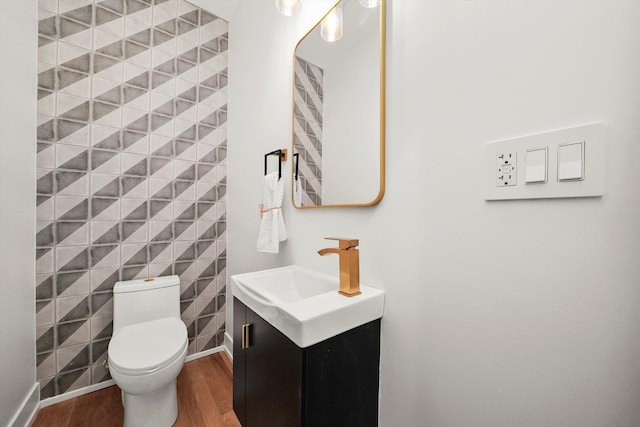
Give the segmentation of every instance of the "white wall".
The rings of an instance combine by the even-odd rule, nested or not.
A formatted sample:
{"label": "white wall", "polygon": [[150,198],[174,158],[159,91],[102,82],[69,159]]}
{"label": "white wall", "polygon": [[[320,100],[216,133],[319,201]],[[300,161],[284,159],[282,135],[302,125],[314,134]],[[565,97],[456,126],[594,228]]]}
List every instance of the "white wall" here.
{"label": "white wall", "polygon": [[[396,0],[389,4],[388,39],[387,193],[379,206],[364,209],[294,210],[287,199],[284,210],[290,237],[279,256],[255,253],[263,152],[290,145],[291,54],[302,24],[310,22],[314,3],[305,1],[301,15],[289,20],[276,14],[271,1],[242,0],[232,20],[229,155],[229,268],[231,274],[293,262],[337,275],[337,258],[318,257],[316,251],[331,244],[321,238],[339,234],[361,239],[361,282],[385,289],[387,297],[382,334],[381,425],[386,427],[441,426],[640,426],[640,226],[640,172],[637,166],[640,150],[640,2],[634,0],[554,1],[525,0],[467,1]],[[606,121],[606,194],[603,198],[499,202],[484,202],[480,180],[485,142],[593,122]]]}
{"label": "white wall", "polygon": [[[35,165],[36,160],[37,2],[33,0],[0,0],[0,5],[3,11],[0,15],[0,269],[0,369],[0,426],[16,421],[19,426],[25,421],[24,415],[34,408],[32,400],[22,412],[25,401],[33,396],[35,381],[35,187],[36,180]],[[36,403],[39,396],[35,390]]]}

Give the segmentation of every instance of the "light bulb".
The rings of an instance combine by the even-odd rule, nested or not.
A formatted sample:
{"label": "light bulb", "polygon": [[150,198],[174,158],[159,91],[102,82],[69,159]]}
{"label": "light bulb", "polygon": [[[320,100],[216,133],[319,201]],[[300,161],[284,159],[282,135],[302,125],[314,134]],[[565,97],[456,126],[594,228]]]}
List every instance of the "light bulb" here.
{"label": "light bulb", "polygon": [[339,40],[343,34],[343,12],[342,3],[341,3],[333,9],[321,22],[321,36],[325,41],[332,42]]}
{"label": "light bulb", "polygon": [[365,7],[368,8],[372,8],[376,7],[380,5],[380,0],[360,0],[360,4]]}
{"label": "light bulb", "polygon": [[282,14],[286,16],[292,16],[299,12],[301,5],[301,0],[275,0],[277,10]]}

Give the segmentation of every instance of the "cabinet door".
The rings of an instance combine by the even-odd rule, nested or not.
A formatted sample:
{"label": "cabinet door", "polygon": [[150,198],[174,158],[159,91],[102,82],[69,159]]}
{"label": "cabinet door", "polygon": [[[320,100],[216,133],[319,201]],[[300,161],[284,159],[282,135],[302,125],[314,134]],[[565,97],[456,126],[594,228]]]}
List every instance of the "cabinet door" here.
{"label": "cabinet door", "polygon": [[235,413],[242,426],[247,426],[246,421],[246,402],[245,398],[246,370],[246,363],[245,350],[242,349],[242,328],[246,321],[246,317],[247,307],[237,299],[235,297],[233,300],[233,408]]}
{"label": "cabinet door", "polygon": [[246,400],[246,423],[242,423],[244,427],[296,427],[301,426],[302,367],[302,350],[280,332],[251,310],[246,308],[247,317],[246,322],[251,325],[249,331],[249,346],[244,351],[246,374],[245,380]]}

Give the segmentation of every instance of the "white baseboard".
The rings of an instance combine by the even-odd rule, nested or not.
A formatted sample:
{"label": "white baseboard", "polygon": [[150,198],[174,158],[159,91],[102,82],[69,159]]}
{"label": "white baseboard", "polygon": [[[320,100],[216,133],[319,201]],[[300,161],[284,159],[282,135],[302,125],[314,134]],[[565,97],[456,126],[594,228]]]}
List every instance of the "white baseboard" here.
{"label": "white baseboard", "polygon": [[40,402],[40,408],[42,408],[58,403],[83,395],[109,387],[116,384],[114,380],[108,380],[103,382],[102,382],[68,392],[48,398],[44,399]]}
{"label": "white baseboard", "polygon": [[186,362],[188,362],[217,353],[225,350],[223,346],[219,346],[208,350],[193,354],[186,357]]}
{"label": "white baseboard", "polygon": [[[45,399],[40,402],[40,408],[46,407],[64,401],[86,394],[97,391],[116,384],[113,380],[109,380],[85,387],[65,393]],[[212,349],[190,355],[186,357],[185,362],[189,362],[222,351],[227,351],[224,346],[219,346]]]}
{"label": "white baseboard", "polygon": [[233,339],[226,331],[224,334],[224,347],[227,354],[232,361],[233,361]]}
{"label": "white baseboard", "polygon": [[11,427],[27,427],[33,420],[37,412],[39,405],[39,400],[40,394],[39,383],[36,382],[29,391],[25,397],[16,413],[6,426]]}

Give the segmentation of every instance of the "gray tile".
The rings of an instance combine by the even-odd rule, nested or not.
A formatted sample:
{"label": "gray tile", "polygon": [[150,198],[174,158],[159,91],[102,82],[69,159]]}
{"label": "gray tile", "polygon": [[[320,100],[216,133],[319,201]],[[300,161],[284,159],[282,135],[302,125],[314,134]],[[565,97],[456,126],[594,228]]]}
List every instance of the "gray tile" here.
{"label": "gray tile", "polygon": [[86,127],[88,125],[85,123],[80,123],[62,119],[57,122],[58,135],[58,139],[61,140]]}
{"label": "gray tile", "polygon": [[163,116],[156,114],[151,114],[151,118],[150,125],[151,130],[154,131],[161,127],[173,119]]}
{"label": "gray tile", "polygon": [[207,61],[216,56],[217,56],[217,53],[207,49],[199,48],[199,59],[200,63],[206,62]]}
{"label": "gray tile", "polygon": [[202,218],[207,212],[211,212],[212,208],[213,209],[215,210],[215,206],[216,206],[214,203],[198,202],[197,205],[197,218]]}
{"label": "gray tile", "polygon": [[197,127],[198,131],[198,140],[201,140],[214,131],[215,131],[215,127],[207,126],[201,123],[199,123]]}
{"label": "gray tile", "polygon": [[[175,99],[175,115],[177,116],[191,109],[195,109],[195,103],[179,99]],[[189,96],[193,95],[195,93],[193,88],[189,92]]]}
{"label": "gray tile", "polygon": [[85,73],[89,73],[91,69],[91,55],[88,53],[69,61],[68,61],[63,64],[64,67],[68,68]]}
{"label": "gray tile", "polygon": [[[120,228],[120,224],[114,221],[91,221],[92,233],[92,243],[98,245],[114,243],[118,243],[121,239]],[[101,230],[99,234],[94,234],[93,229],[100,225],[95,223],[101,223],[106,222],[107,229]]]}
{"label": "gray tile", "polygon": [[58,22],[57,16],[53,16],[45,19],[39,20],[38,25],[38,34],[48,36],[55,39],[58,35]]}
{"label": "gray tile", "polygon": [[63,38],[70,36],[83,31],[89,30],[89,27],[87,25],[81,24],[66,18],[66,17],[60,15],[59,23],[59,27],[60,37]]}
{"label": "gray tile", "polygon": [[[86,172],[57,171],[55,173],[56,187],[58,193],[75,183],[87,176]],[[70,169],[74,169],[85,170],[88,165],[86,164],[88,153],[84,152],[81,159],[77,159],[75,163],[66,162],[65,164],[61,166]]]}
{"label": "gray tile", "polygon": [[145,72],[127,81],[127,85],[129,85],[137,87],[143,89],[148,89],[149,87],[150,72]]}
{"label": "gray tile", "polygon": [[[85,220],[89,218],[88,211],[88,200],[84,199],[79,203],[71,208],[57,219],[64,220]],[[56,198],[56,204],[58,204],[59,198]]]}
{"label": "gray tile", "polygon": [[202,85],[201,84],[198,88],[198,102],[201,102],[207,99],[216,94],[216,93],[215,89],[212,89]]}
{"label": "gray tile", "polygon": [[177,23],[177,31],[178,35],[180,35],[193,31],[197,29],[196,25],[191,24],[187,21],[178,18]]}
{"label": "gray tile", "polygon": [[110,160],[118,154],[117,152],[110,151],[96,150],[92,150],[91,163],[91,169],[94,170],[101,166],[103,164]]}
{"label": "gray tile", "polygon": [[52,91],[56,89],[56,68],[51,68],[38,74],[38,86],[41,88],[47,89]]}
{"label": "gray tile", "polygon": [[141,132],[148,132],[149,126],[149,116],[150,115],[146,114],[145,115],[128,124],[125,129]]}
{"label": "gray tile", "polygon": [[74,241],[78,238],[72,240],[74,240],[72,244],[82,245],[80,244],[89,244],[87,239],[88,235],[86,228],[87,224],[83,222],[55,222],[55,228],[56,238],[58,245],[63,243],[68,244],[67,239],[73,238],[74,233],[78,232],[81,228],[85,227],[85,236],[81,236],[79,241]]}
{"label": "gray tile", "polygon": [[65,118],[84,122],[88,122],[90,117],[90,105],[89,100],[68,111],[61,115],[61,117]]}
{"label": "gray tile", "polygon": [[[91,297],[91,313],[96,313],[111,302],[112,302],[112,293],[94,293]],[[130,280],[130,279],[123,277],[122,280]]]}
{"label": "gray tile", "polygon": [[[173,39],[175,37],[171,34],[168,34],[164,32],[156,30],[161,27],[156,27],[153,32],[153,46],[157,46],[162,44],[168,41]],[[167,22],[165,27],[169,29],[175,25],[173,21],[169,21]],[[175,29],[174,32],[175,34]]]}
{"label": "gray tile", "polygon": [[137,0],[126,0],[126,7],[127,15],[133,14],[134,13],[145,9],[149,7],[149,5]]}
{"label": "gray tile", "polygon": [[117,245],[101,246],[93,246],[90,248],[91,260],[91,267],[95,267],[99,263],[106,257],[115,252],[113,251],[118,251],[119,247]]}
{"label": "gray tile", "polygon": [[93,73],[96,74],[119,63],[119,60],[108,56],[102,55],[98,53],[94,53],[93,58]]}
{"label": "gray tile", "polygon": [[172,161],[170,159],[155,157],[150,157],[149,160],[149,175],[152,176],[156,174],[157,173],[169,163]]}
{"label": "gray tile", "polygon": [[146,158],[143,158],[143,159],[133,165],[123,172],[125,174],[130,175],[143,176],[147,176],[148,174],[148,162]]}
{"label": "gray tile", "polygon": [[149,92],[145,89],[148,85],[148,73],[144,73],[141,78],[139,75],[140,80],[139,85],[143,85],[142,88],[138,87],[131,86],[125,85],[123,88],[123,103],[126,104],[144,95]]}
{"label": "gray tile", "polygon": [[128,41],[129,40],[133,41],[148,48],[151,44],[151,31],[150,29],[146,29],[144,30],[139,32],[128,37]]}
{"label": "gray tile", "polygon": [[153,110],[154,113],[170,117],[174,117],[176,115],[174,107],[174,101],[172,100],[165,103],[157,108]]}
{"label": "gray tile", "polygon": [[175,261],[187,261],[196,259],[196,242],[175,242]]}
{"label": "gray tile", "polygon": [[89,295],[85,296],[58,297],[56,300],[56,314],[58,322],[65,322],[84,319],[88,318],[90,313],[89,308]]}
{"label": "gray tile", "polygon": [[129,59],[135,56],[148,50],[148,47],[133,42],[125,38],[124,43],[124,58]]}
{"label": "gray tile", "polygon": [[115,59],[124,59],[124,52],[123,41],[119,40],[103,47],[97,50],[96,53],[102,55],[114,58]]}
{"label": "gray tile", "polygon": [[[83,171],[88,171],[88,151],[82,151],[72,158],[57,167],[61,169],[67,169]],[[60,184],[58,177],[59,173],[56,173],[56,178]],[[58,186],[58,191],[62,190]]]}
{"label": "gray tile", "polygon": [[[63,373],[76,370],[76,369],[83,368],[89,365],[89,346],[84,344],[57,350],[56,352],[58,369],[60,373]],[[65,375],[58,375],[58,381],[62,377]]]}
{"label": "gray tile", "polygon": [[102,340],[96,340],[91,342],[92,363],[100,363],[105,360],[106,360],[107,356],[108,347],[109,341],[107,338]]}
{"label": "gray tile", "polygon": [[54,229],[53,224],[49,224],[38,231],[36,235],[36,246],[52,246],[55,242],[54,233]]}
{"label": "gray tile", "polygon": [[88,343],[90,338],[89,333],[89,323],[85,320],[79,320],[81,321],[76,321],[56,324],[56,331],[57,341],[56,345],[58,348],[81,344]]}
{"label": "gray tile", "polygon": [[37,183],[37,193],[42,194],[54,194],[54,175],[53,171],[44,174],[38,178]]}
{"label": "gray tile", "polygon": [[197,100],[197,88],[198,87],[194,86],[193,87],[177,95],[177,97],[183,100],[190,101],[188,102],[195,103]]}
{"label": "gray tile", "polygon": [[36,337],[37,335],[36,344],[36,353],[51,352],[54,348],[54,331],[53,327],[48,327],[38,327],[36,330]]}
{"label": "gray tile", "polygon": [[51,119],[37,127],[37,139],[40,141],[54,141],[55,137],[55,119]]}
{"label": "gray tile", "polygon": [[93,23],[93,5],[89,5],[78,8],[74,9],[65,13],[64,12],[64,16],[80,22],[90,27]]}
{"label": "gray tile", "polygon": [[124,4],[124,0],[103,0],[98,3],[100,7],[104,7],[108,9],[121,15],[125,13]]}
{"label": "gray tile", "polygon": [[96,121],[119,108],[118,106],[112,105],[97,101],[93,101],[93,120]]}
{"label": "gray tile", "polygon": [[53,292],[53,288],[54,281],[53,276],[49,275],[43,275],[43,280],[39,281],[36,287],[36,300],[50,300],[54,296]]}
{"label": "gray tile", "polygon": [[199,18],[200,14],[199,13],[199,9],[197,9],[180,16],[180,19],[182,19],[194,25],[199,25]]}
{"label": "gray tile", "polygon": [[[117,86],[95,97],[96,100],[108,103],[119,105],[122,103],[122,91],[121,86]],[[95,119],[95,113],[94,115],[94,121]]]}
{"label": "gray tile", "polygon": [[126,215],[123,219],[128,220],[148,220],[148,203],[152,203],[153,201],[149,202],[145,200],[145,201],[136,200],[136,202],[140,202],[140,205],[135,209]]}
{"label": "gray tile", "polygon": [[163,31],[169,35],[174,36],[176,33],[176,19],[171,19],[169,20],[164,22],[160,24],[156,25],[156,31],[154,31],[154,39],[155,37],[155,33],[159,30]]}
{"label": "gray tile", "polygon": [[203,47],[208,50],[219,54],[220,50],[219,38],[216,38],[202,44],[201,47]]}
{"label": "gray tile", "polygon": [[156,88],[173,79],[172,78],[172,77],[168,75],[154,71],[151,75],[151,88],[155,89]]}
{"label": "gray tile", "polygon": [[197,129],[196,125],[193,125],[188,128],[176,137],[179,139],[184,140],[194,141],[194,143],[197,139]]}
{"label": "gray tile", "polygon": [[98,4],[95,10],[95,22],[97,26],[113,21],[119,18],[121,16],[106,8],[101,7],[103,4]]}

